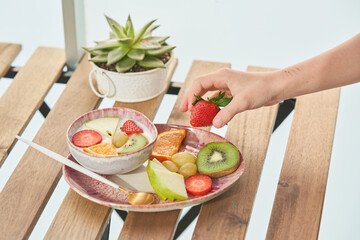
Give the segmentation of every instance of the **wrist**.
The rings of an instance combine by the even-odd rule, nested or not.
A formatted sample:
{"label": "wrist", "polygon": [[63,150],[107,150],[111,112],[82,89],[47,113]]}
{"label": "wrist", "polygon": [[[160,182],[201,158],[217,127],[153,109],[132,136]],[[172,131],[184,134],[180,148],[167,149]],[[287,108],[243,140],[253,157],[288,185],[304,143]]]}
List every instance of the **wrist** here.
{"label": "wrist", "polygon": [[306,92],[308,81],[303,81],[303,78],[301,72],[301,68],[297,67],[288,67],[283,69],[272,72],[272,77],[274,81],[274,84],[276,89],[274,91],[278,93],[277,99],[278,97],[279,101],[279,102],[288,99],[293,98],[297,96],[302,95]]}
{"label": "wrist", "polygon": [[271,103],[275,104],[280,102],[289,98],[286,93],[286,87],[287,89],[286,83],[287,81],[284,75],[285,74],[282,74],[281,70],[275,70],[277,71],[268,72],[265,76],[265,80],[267,83],[268,88],[270,93],[272,93],[270,97],[271,97]]}

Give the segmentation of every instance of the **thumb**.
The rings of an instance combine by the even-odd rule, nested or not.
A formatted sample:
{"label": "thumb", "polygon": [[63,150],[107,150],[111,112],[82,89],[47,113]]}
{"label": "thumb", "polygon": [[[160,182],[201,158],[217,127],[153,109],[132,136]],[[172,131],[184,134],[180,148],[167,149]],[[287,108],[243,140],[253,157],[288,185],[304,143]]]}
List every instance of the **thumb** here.
{"label": "thumb", "polygon": [[246,106],[242,106],[241,102],[238,101],[234,98],[230,103],[218,112],[218,113],[213,120],[213,126],[217,128],[221,128],[222,127],[226,124],[238,113],[245,110],[246,108]]}

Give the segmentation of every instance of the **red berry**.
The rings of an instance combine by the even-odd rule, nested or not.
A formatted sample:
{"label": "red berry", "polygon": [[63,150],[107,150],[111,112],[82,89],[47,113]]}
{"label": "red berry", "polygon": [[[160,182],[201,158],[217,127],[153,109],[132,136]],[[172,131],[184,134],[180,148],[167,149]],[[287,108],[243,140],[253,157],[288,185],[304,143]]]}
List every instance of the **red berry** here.
{"label": "red berry", "polygon": [[196,102],[191,111],[190,122],[191,125],[195,127],[203,127],[212,125],[212,122],[217,113],[221,110],[220,109],[215,103],[206,101],[205,100],[201,100],[201,101]]}
{"label": "red berry", "polygon": [[186,179],[185,183],[185,187],[187,192],[193,195],[203,195],[207,193],[211,190],[212,186],[212,181],[210,177],[205,175],[193,175]]}
{"label": "red berry", "polygon": [[130,134],[137,133],[141,133],[144,131],[141,128],[136,125],[134,121],[130,120],[127,120],[123,125],[121,128],[121,130],[125,132],[125,133],[129,135]]}
{"label": "red berry", "polygon": [[74,134],[73,138],[72,139],[73,144],[77,146],[78,147],[84,148],[88,147],[101,143],[102,139],[102,136],[97,132],[93,130],[83,130]]}
{"label": "red berry", "polygon": [[193,107],[191,111],[190,122],[191,125],[197,127],[203,127],[212,125],[212,122],[214,118],[220,110],[220,107],[224,107],[231,102],[232,98],[233,97],[225,97],[225,92],[219,92],[218,96],[211,98],[206,101],[200,96],[195,95],[196,100],[192,103]]}

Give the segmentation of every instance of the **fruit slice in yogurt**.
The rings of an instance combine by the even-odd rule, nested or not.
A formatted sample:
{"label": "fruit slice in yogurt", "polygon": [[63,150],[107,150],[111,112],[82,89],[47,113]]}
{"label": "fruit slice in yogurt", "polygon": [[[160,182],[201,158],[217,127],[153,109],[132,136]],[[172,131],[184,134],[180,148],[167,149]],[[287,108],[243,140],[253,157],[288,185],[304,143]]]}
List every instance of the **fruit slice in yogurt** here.
{"label": "fruit slice in yogurt", "polygon": [[116,128],[119,121],[119,118],[115,117],[103,117],[101,118],[95,119],[87,122],[85,123],[85,127],[99,132],[106,136],[111,137],[113,136]]}
{"label": "fruit slice in yogurt", "polygon": [[133,152],[145,146],[147,143],[148,142],[146,138],[141,134],[137,133],[133,135],[132,135],[130,139],[126,142],[126,144],[122,146],[118,152],[120,154],[124,153],[128,153]]}

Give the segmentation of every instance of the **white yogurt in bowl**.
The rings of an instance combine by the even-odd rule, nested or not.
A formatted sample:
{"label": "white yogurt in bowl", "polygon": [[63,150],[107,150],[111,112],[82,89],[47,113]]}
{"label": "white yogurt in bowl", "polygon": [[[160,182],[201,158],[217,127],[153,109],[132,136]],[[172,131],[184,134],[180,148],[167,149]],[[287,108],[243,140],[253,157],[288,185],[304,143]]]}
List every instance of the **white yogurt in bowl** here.
{"label": "white yogurt in bowl", "polygon": [[[154,124],[144,115],[136,110],[125,108],[106,108],[104,109],[97,109],[84,114],[75,120],[70,126],[67,131],[67,143],[71,154],[81,165],[92,171],[102,174],[120,174],[129,172],[141,166],[150,156],[157,137],[157,130]],[[83,151],[83,149],[74,145],[72,139],[75,133],[81,130],[88,129],[84,124],[92,120],[103,117],[116,117],[120,119],[120,123],[121,127],[128,119],[134,121],[143,131],[142,135],[148,140],[147,144],[141,148],[133,152],[120,154],[116,156],[97,156]],[[102,141],[111,143],[111,138],[103,135]]]}

